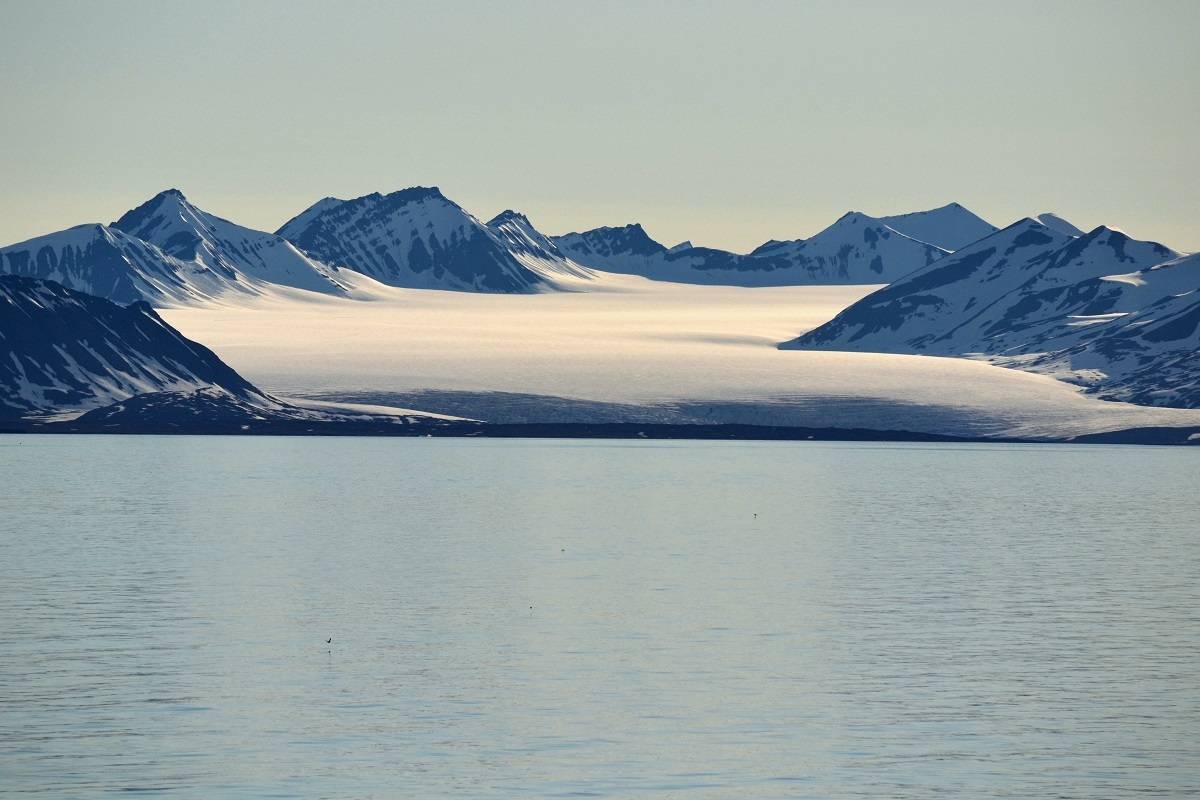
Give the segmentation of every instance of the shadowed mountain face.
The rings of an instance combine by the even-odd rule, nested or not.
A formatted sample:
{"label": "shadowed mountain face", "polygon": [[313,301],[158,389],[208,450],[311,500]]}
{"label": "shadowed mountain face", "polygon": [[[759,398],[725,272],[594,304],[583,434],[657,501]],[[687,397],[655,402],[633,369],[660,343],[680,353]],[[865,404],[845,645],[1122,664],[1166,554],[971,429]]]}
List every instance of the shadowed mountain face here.
{"label": "shadowed mountain face", "polygon": [[308,257],[280,237],[239,226],[199,210],[175,189],[158,194],[111,225],[82,225],[0,249],[0,273],[58,281],[65,286],[122,303],[144,300],[162,306],[197,304],[225,296],[251,296],[274,286],[285,286],[332,294],[343,294],[345,290],[334,271]]}
{"label": "shadowed mountain face", "polygon": [[1054,217],[1052,227],[1032,218],[1021,221],[856,302],[829,322],[782,346],[789,349],[847,350],[946,355],[982,354],[1003,365],[1049,372],[1078,382],[1106,397],[1162,405],[1200,407],[1200,333],[1200,260],[1183,256],[1158,243],[1137,240],[1103,226],[1080,236],[1069,234],[1074,227]]}
{"label": "shadowed mountain face", "polygon": [[1101,396],[1140,404],[1200,408],[1200,255],[1192,255],[1124,275],[1083,281],[1072,290],[1080,296],[1089,296],[1098,316],[1076,318],[1068,331],[1055,342],[1055,349],[1029,360],[1015,357],[1006,364],[1061,373],[1080,370],[1079,381],[1094,388]]}
{"label": "shadowed mountain face", "polygon": [[532,292],[552,285],[555,279],[566,276],[587,277],[587,271],[572,263],[521,215],[508,211],[486,226],[434,188],[415,187],[383,195],[376,193],[350,200],[324,199],[285,224],[278,233],[308,253],[332,265],[354,269],[388,285],[415,288],[438,288],[494,292]]}
{"label": "shadowed mountain face", "polygon": [[203,346],[189,340],[170,327],[144,301],[123,307],[107,300],[67,289],[58,283],[15,276],[0,276],[0,416],[14,417],[32,413],[84,409],[103,405],[148,392],[211,389],[248,402],[266,402],[262,394]]}
{"label": "shadowed mountain face", "polygon": [[997,230],[993,226],[956,203],[938,209],[878,219],[858,212],[849,212],[828,228],[807,239],[767,242],[746,255],[684,244],[669,248],[651,238],[639,224],[602,228],[552,237],[561,250],[575,260],[595,269],[646,276],[655,280],[749,286],[887,283],[939,259],[953,250]]}

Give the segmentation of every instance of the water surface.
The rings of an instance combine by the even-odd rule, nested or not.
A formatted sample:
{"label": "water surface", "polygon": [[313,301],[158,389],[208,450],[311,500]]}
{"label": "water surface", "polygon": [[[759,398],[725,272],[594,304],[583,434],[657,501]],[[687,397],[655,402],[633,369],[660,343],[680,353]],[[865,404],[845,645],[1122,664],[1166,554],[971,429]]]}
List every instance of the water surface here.
{"label": "water surface", "polygon": [[1200,792],[1200,509],[1200,452],[1168,448],[800,443],[520,441],[293,438],[0,436],[0,621],[0,794],[75,797],[136,790],[178,797],[1024,797],[1178,797]]}

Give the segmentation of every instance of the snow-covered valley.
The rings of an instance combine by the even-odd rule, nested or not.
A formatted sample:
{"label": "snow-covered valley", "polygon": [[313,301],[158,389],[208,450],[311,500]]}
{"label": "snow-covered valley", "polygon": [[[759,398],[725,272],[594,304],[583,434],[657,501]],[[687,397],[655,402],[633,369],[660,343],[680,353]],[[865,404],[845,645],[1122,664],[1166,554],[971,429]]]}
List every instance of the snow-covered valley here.
{"label": "snow-covered valley", "polygon": [[616,414],[652,413],[659,419],[777,425],[857,427],[980,436],[1060,437],[1135,427],[1200,425],[1200,410],[1157,408],[1099,400],[1053,378],[959,358],[860,352],[783,351],[777,345],[825,322],[878,286],[804,286],[753,288],[675,284],[600,272],[585,291],[532,294],[490,294],[386,287],[359,276],[353,294],[375,298],[367,302],[292,290],[202,307],[164,309],[160,313],[187,336],[203,342],[254,384],[279,395],[337,397],[501,421],[518,399],[527,413],[531,403],[549,418],[566,407],[585,415],[596,404],[619,404]]}

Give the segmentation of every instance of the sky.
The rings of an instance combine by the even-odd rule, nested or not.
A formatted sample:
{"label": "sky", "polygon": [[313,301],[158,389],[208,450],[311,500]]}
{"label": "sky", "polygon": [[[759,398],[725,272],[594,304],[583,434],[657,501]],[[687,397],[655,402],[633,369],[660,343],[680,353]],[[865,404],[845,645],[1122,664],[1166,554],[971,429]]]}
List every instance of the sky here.
{"label": "sky", "polygon": [[180,187],[200,208],[269,231],[323,196],[348,197],[432,184],[481,219],[514,207],[547,234],[639,221],[653,237],[746,251],[768,239],[808,237],[851,209],[881,216],[960,202],[996,224],[1052,210],[1086,230],[1103,223],[1187,251],[1200,250],[1200,46],[1200,2],[724,2],[274,2],[73,2],[0,0],[0,243],[12,243],[83,222],[107,222],[166,187]]}

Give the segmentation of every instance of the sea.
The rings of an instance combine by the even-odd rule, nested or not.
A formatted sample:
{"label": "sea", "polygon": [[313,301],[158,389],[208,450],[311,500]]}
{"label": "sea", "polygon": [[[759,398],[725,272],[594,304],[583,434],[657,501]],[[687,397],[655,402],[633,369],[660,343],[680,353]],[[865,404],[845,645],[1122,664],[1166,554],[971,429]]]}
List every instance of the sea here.
{"label": "sea", "polygon": [[0,436],[0,796],[68,798],[135,794],[187,798],[993,798],[1178,798],[1200,794],[1200,449],[1126,446],[261,437]]}

